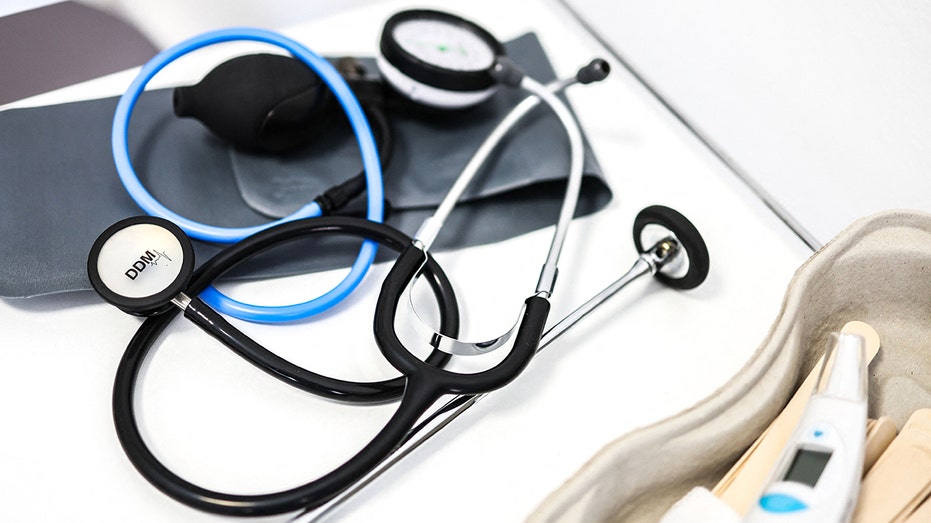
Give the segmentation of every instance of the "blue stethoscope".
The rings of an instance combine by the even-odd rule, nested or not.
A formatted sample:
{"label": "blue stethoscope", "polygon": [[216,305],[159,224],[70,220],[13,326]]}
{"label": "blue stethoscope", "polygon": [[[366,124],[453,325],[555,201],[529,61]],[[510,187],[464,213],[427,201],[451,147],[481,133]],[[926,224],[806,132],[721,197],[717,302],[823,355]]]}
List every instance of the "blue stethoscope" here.
{"label": "blue stethoscope", "polygon": [[[369,191],[368,220],[334,216],[314,217],[301,215],[320,211],[310,204],[294,215],[257,228],[237,229],[237,234],[252,233],[237,241],[234,233],[184,220],[175,226],[173,214],[148,195],[134,176],[122,179],[155,217],[130,218],[108,228],[95,243],[88,260],[88,274],[95,289],[107,301],[130,313],[148,317],[128,346],[118,368],[113,397],[114,420],[120,442],[133,464],[153,485],[175,499],[199,509],[220,514],[254,516],[282,513],[324,505],[385,464],[418,433],[418,421],[442,415],[515,379],[538,350],[630,281],[648,273],[674,288],[691,288],[703,282],[708,270],[708,254],[700,235],[684,217],[668,208],[655,206],[643,210],[634,222],[634,239],[641,254],[631,271],[547,332],[549,301],[557,276],[556,264],[574,212],[582,176],[582,136],[566,106],[553,94],[573,84],[601,80],[607,73],[606,63],[595,60],[572,77],[544,86],[527,77],[507,59],[494,55],[481,74],[470,80],[483,92],[484,75],[492,82],[521,87],[532,93],[503,119],[477,151],[438,208],[413,238],[381,223],[381,188],[374,143],[358,103],[340,99],[345,111],[360,121],[353,123],[363,154]],[[246,495],[217,492],[194,485],[170,471],[149,450],[135,421],[134,394],[137,377],[151,347],[178,312],[258,367],[292,386],[333,399],[360,402],[381,402],[401,397],[399,409],[377,436],[344,464],[314,481],[280,492]],[[516,326],[503,335],[477,342],[457,340],[459,312],[450,283],[428,250],[460,195],[507,133],[541,100],[551,107],[566,129],[570,144],[570,176],[553,239],[533,294],[526,299]],[[261,346],[233,326],[207,302],[202,291],[218,277],[241,262],[282,243],[309,236],[335,233],[365,238],[373,256],[376,242],[402,253],[381,287],[374,320],[374,334],[382,354],[403,375],[388,382],[358,383],[332,379],[293,365]],[[319,71],[328,85],[346,86],[297,43],[257,30],[231,30],[202,36],[163,53],[156,65],[147,65],[118,107],[118,121],[126,121],[140,89],[172,57],[215,42],[244,39],[280,44]],[[425,337],[415,342],[431,352],[425,361],[414,355],[395,331],[396,316],[404,297],[418,277],[427,280],[441,312],[439,329],[421,325]],[[409,77],[411,89],[440,106],[462,98],[459,92],[450,97],[417,87],[429,83],[445,86],[444,75],[433,71],[424,77],[415,73],[423,51],[401,42],[394,51],[398,71]],[[419,10],[400,13],[386,23],[402,36],[408,24],[450,29],[453,36],[464,31],[481,39],[488,33],[446,13]],[[442,368],[451,357],[487,353],[514,339],[510,352],[490,369],[468,375]],[[188,237],[236,242],[194,271],[193,252]],[[120,173],[130,172],[124,126],[114,128],[114,142],[124,156]],[[447,394],[459,395],[459,403],[435,407],[438,399]],[[202,235],[208,231],[223,234],[210,237]]]}
{"label": "blue stethoscope", "polygon": [[[288,51],[318,74],[334,94],[348,117],[356,137],[362,157],[365,176],[367,209],[365,218],[374,222],[382,222],[384,213],[382,171],[375,139],[362,108],[345,80],[330,63],[299,43],[282,35],[269,31],[250,28],[237,28],[210,32],[187,40],[161,52],[145,65],[119,100],[113,122],[111,141],[115,165],[121,181],[131,197],[147,215],[162,217],[176,224],[191,238],[211,242],[229,244],[276,225],[299,219],[319,216],[323,213],[318,203],[313,201],[286,217],[258,226],[230,228],[207,225],[181,216],[169,209],[150,194],[140,181],[132,165],[127,141],[128,129],[133,108],[148,82],[161,70],[179,57],[207,46],[234,41],[251,41],[275,45]],[[340,283],[319,297],[300,303],[278,306],[262,306],[245,303],[228,297],[211,286],[203,291],[200,297],[212,307],[225,314],[242,319],[265,322],[285,322],[309,317],[329,309],[349,295],[359,284],[375,259],[378,245],[370,240],[362,244],[358,255],[349,272]]]}

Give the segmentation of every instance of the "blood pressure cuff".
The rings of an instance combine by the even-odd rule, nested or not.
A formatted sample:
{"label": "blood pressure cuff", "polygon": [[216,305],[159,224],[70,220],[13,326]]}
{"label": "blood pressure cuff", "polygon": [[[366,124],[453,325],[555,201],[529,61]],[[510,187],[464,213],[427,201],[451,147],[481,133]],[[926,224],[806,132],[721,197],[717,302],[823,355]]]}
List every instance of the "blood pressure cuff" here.
{"label": "blood pressure cuff", "polygon": [[[86,273],[86,256],[97,235],[116,220],[142,213],[119,183],[110,148],[110,133],[117,97],[0,112],[0,290],[2,297],[24,297],[90,288]],[[173,116],[170,89],[144,92],[134,110],[129,135],[130,154],[141,181],[156,198],[181,215],[212,225],[237,226],[258,224],[292,212],[328,188],[362,169],[357,145],[347,123],[302,150],[280,156],[247,154],[230,148],[196,121]],[[542,104],[507,137],[469,188],[434,243],[434,250],[451,249],[498,241],[554,224],[558,215],[569,166],[568,142],[560,122]],[[385,194],[391,208],[386,221],[410,235],[431,214],[476,149],[503,116],[526,95],[519,90],[502,88],[488,101],[475,108],[445,114],[393,111],[386,113],[394,134],[393,157],[384,174]],[[349,265],[358,242],[342,244],[288,245],[243,264],[230,277],[249,278],[288,275]],[[536,37],[530,33],[505,44],[510,57],[535,78],[546,83],[555,75]],[[585,173],[577,215],[593,213],[607,204],[612,194],[586,141]],[[205,260],[222,247],[195,241],[196,259]],[[364,197],[352,204],[361,216],[364,212]],[[372,60],[365,60],[370,73],[376,72]]]}

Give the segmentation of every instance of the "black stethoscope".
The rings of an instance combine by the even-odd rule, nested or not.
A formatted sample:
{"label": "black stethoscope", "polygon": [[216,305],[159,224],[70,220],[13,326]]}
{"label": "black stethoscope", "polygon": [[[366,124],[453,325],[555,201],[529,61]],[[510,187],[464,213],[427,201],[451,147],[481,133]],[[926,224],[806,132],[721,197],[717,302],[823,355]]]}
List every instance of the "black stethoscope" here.
{"label": "black stethoscope", "polygon": [[[111,227],[94,246],[88,264],[111,260],[111,251],[150,252],[152,264],[142,271],[164,271],[175,275],[161,293],[133,299],[111,295],[113,291],[97,280],[94,287],[110,302],[137,314],[164,311],[144,321],[126,348],[117,370],[113,393],[113,415],[118,438],[131,462],[149,482],[171,497],[190,506],[213,513],[243,516],[271,515],[320,506],[385,465],[401,446],[417,435],[421,420],[429,420],[508,383],[524,369],[534,354],[623,287],[643,275],[654,274],[661,282],[678,289],[690,289],[703,282],[709,267],[707,250],[701,236],[688,220],[670,208],[655,206],[642,210],[634,222],[634,239],[640,254],[630,271],[543,334],[548,302],[536,295],[527,300],[535,308],[525,313],[511,352],[493,368],[474,374],[461,374],[440,368],[450,356],[435,349],[424,362],[412,354],[383,323],[393,319],[407,280],[415,272],[428,281],[440,310],[440,331],[447,336],[457,335],[459,318],[455,296],[447,277],[428,253],[425,260],[408,255],[405,262],[395,264],[379,295],[376,316],[376,338],[382,354],[403,375],[394,379],[366,384],[326,377],[292,364],[264,348],[203,303],[196,294],[232,267],[277,245],[307,237],[340,233],[374,240],[397,251],[410,248],[412,239],[389,226],[351,217],[318,217],[286,223],[259,233],[227,248],[196,270],[190,278],[192,250],[185,235],[171,223],[154,217],[130,218]],[[251,495],[220,493],[190,483],[165,467],[146,445],[136,420],[134,398],[137,379],[149,351],[180,310],[187,318],[254,365],[291,386],[331,399],[363,403],[380,403],[402,397],[398,410],[371,442],[339,468],[307,484],[276,493]],[[437,399],[447,393],[460,397],[430,412]],[[155,246],[150,240],[155,235],[164,235],[162,244]]]}
{"label": "black stethoscope", "polygon": [[[109,227],[93,245],[88,261],[88,274],[94,287],[105,300],[130,313],[149,317],[131,340],[117,370],[113,399],[114,418],[119,439],[131,461],[147,480],[173,498],[198,509],[221,514],[258,516],[288,512],[322,505],[378,467],[414,434],[417,423],[442,395],[481,396],[510,382],[524,369],[541,344],[557,273],[556,264],[574,210],[581,178],[581,135],[568,110],[552,93],[574,83],[596,81],[607,73],[602,62],[593,62],[574,77],[544,86],[522,75],[517,67],[495,55],[484,73],[494,81],[525,88],[533,93],[502,121],[477,152],[438,209],[413,239],[383,224],[352,217],[326,217],[302,219],[263,230],[231,246],[194,271],[193,251],[183,231],[164,219],[147,217],[130,218]],[[147,447],[136,424],[133,400],[136,379],[148,351],[179,310],[190,320],[256,366],[291,385],[328,398],[360,402],[382,402],[401,396],[399,408],[381,431],[370,442],[344,464],[316,480],[294,488],[270,494],[240,495],[211,491],[188,482],[163,466]],[[541,100],[551,106],[566,128],[571,147],[570,175],[564,202],[549,251],[533,295],[527,298],[518,325],[507,334],[483,342],[465,342],[457,339],[459,317],[455,296],[446,276],[429,254],[429,247],[462,191],[507,132]],[[341,234],[365,238],[402,252],[383,284],[377,302],[374,331],[381,353],[403,375],[393,380],[371,383],[356,383],[315,374],[278,357],[242,333],[196,296],[200,291],[232,267],[275,246],[301,238],[326,234]],[[642,253],[619,287],[648,272],[677,288],[690,288],[702,283],[708,271],[708,254],[700,235],[684,217],[665,207],[651,207],[641,212],[634,224],[635,243]],[[440,325],[423,344],[432,350],[426,361],[412,354],[398,336],[394,324],[399,305],[416,276],[428,281],[440,310]],[[457,373],[441,368],[452,354],[482,354],[498,348],[509,338],[515,340],[509,353],[492,368],[472,374]],[[426,19],[428,27],[413,31],[469,31],[445,16]],[[558,325],[565,330],[585,314],[574,313]],[[416,86],[430,81],[432,73],[423,78],[412,78]]]}
{"label": "black stethoscope", "polygon": [[[545,331],[533,353],[540,352],[627,285],[649,273],[665,285],[682,290],[695,288],[703,282],[709,271],[709,258],[707,248],[700,234],[690,221],[675,210],[664,206],[655,205],[642,209],[635,218],[633,226],[633,240],[640,255],[628,271]],[[487,395],[488,391],[478,393],[460,392],[441,405],[434,401],[432,405],[426,405],[417,425],[413,426],[401,445],[374,468],[348,488],[324,503],[305,509],[291,523],[314,523],[326,518],[336,509],[412,452]],[[410,375],[427,382],[434,381],[433,386],[441,391],[449,382],[424,368],[424,364],[411,361],[416,368]],[[382,348],[382,352],[409,356],[401,343],[394,343]],[[507,373],[501,372],[500,378],[507,381]],[[532,354],[525,353],[517,358],[529,358]],[[411,397],[411,402],[426,401]],[[395,308],[398,302],[389,298]],[[378,301],[385,296],[383,291]]]}

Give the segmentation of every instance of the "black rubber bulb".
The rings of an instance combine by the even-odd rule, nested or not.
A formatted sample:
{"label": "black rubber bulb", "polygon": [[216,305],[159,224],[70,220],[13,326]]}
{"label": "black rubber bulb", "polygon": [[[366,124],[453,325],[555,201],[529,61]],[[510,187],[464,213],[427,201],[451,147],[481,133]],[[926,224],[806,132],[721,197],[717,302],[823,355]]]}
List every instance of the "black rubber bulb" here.
{"label": "black rubber bulb", "polygon": [[195,117],[216,135],[242,150],[279,153],[308,142],[319,132],[330,125],[336,105],[332,93],[317,74],[297,59],[287,56],[268,54],[252,54],[234,58],[218,65],[195,85],[175,88],[173,96],[174,112],[178,117]]}

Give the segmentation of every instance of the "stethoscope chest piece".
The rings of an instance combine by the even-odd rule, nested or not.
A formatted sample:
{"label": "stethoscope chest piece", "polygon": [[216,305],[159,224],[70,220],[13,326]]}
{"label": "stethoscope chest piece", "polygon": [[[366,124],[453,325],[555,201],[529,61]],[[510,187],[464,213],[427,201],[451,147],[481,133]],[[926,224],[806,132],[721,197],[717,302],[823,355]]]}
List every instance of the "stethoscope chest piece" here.
{"label": "stethoscope chest piece", "polygon": [[88,276],[95,291],[107,302],[130,314],[141,316],[148,316],[161,313],[172,307],[172,300],[181,293],[189,280],[194,268],[194,252],[190,241],[180,228],[169,221],[158,217],[141,216],[123,219],[109,227],[97,238],[90,251],[87,264]]}
{"label": "stethoscope chest piece", "polygon": [[707,247],[700,233],[692,223],[676,210],[660,205],[653,205],[641,210],[635,218],[633,228],[633,240],[638,251],[644,253],[666,238],[676,243],[676,251],[670,262],[666,263],[656,272],[655,277],[661,282],[670,287],[682,290],[692,289],[701,284],[707,276],[710,268],[710,261]]}

